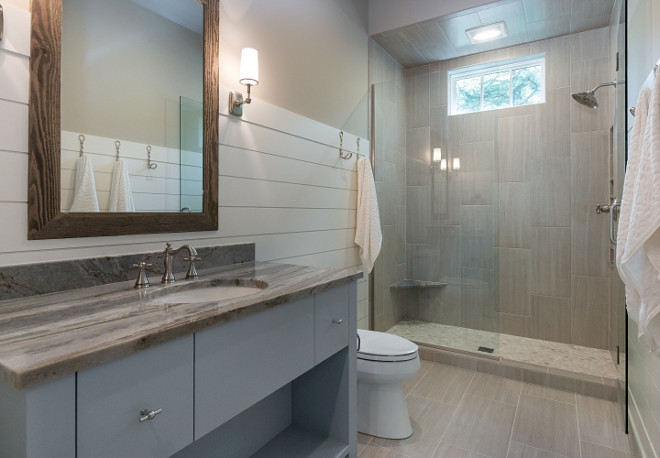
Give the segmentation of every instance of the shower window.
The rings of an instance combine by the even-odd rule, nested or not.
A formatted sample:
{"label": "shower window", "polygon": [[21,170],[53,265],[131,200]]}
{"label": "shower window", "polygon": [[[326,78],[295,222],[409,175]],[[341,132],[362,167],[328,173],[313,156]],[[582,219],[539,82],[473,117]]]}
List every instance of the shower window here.
{"label": "shower window", "polygon": [[449,114],[453,115],[513,107],[541,103],[545,103],[545,55],[535,55],[519,59],[495,62],[463,68],[449,72],[449,96],[451,101]]}

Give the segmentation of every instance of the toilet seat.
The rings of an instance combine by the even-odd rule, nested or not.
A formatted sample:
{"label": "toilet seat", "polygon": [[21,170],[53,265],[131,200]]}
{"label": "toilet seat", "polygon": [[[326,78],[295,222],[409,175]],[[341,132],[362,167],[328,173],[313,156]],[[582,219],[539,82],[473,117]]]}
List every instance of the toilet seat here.
{"label": "toilet seat", "polygon": [[358,329],[359,343],[359,348],[357,352],[358,359],[381,362],[397,362],[408,361],[417,358],[418,346],[406,339],[398,336],[387,333]]}

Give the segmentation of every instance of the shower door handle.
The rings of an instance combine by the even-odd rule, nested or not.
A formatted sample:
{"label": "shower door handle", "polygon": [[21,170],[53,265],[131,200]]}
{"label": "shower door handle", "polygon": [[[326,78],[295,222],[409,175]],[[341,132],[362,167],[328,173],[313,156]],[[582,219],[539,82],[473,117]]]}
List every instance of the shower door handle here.
{"label": "shower door handle", "polygon": [[609,232],[610,244],[617,246],[617,241],[615,237],[614,231],[615,219],[617,214],[616,209],[621,206],[621,203],[615,199],[609,207]]}

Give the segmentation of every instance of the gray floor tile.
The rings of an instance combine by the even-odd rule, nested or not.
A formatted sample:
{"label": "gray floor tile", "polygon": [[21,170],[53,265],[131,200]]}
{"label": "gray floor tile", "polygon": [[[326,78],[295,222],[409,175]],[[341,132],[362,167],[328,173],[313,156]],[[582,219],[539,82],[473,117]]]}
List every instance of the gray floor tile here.
{"label": "gray floor tile", "polygon": [[477,373],[470,384],[467,393],[472,395],[476,395],[503,402],[514,405],[517,405],[520,395],[521,389],[523,384],[518,381],[492,375],[480,373]]}
{"label": "gray floor tile", "polygon": [[359,458],[408,458],[404,455],[389,449],[373,445],[374,444],[367,444],[358,455]]}
{"label": "gray floor tile", "polygon": [[414,378],[407,381],[403,383],[402,388],[405,395],[409,394],[415,387],[423,377],[424,377],[434,364],[432,362],[424,360],[420,360],[420,369],[418,373]]}
{"label": "gray floor tile", "polygon": [[637,456],[629,453],[613,449],[600,445],[585,441],[581,441],[582,458],[633,458]]}
{"label": "gray floor tile", "polygon": [[454,413],[456,407],[412,395],[407,398],[408,409],[413,425],[413,434],[410,438],[402,440],[391,440],[374,437],[369,445],[375,445],[388,448],[400,453],[416,458],[426,458],[431,457]]}
{"label": "gray floor tile", "polygon": [[535,397],[523,394],[519,404],[512,440],[544,450],[576,458],[580,458],[579,445],[577,430],[577,418],[575,406],[560,402]]}
{"label": "gray floor tile", "polygon": [[460,448],[496,458],[505,457],[507,452],[508,444],[515,413],[515,406],[479,396],[466,395],[451,421],[442,441]]}
{"label": "gray floor tile", "polygon": [[635,453],[635,447],[632,435],[626,435],[624,431],[623,421],[620,408],[618,404],[614,402],[578,395],[577,400],[578,415],[580,431],[580,439],[586,441],[624,452],[631,453]]}
{"label": "gray floor tile", "polygon": [[550,400],[562,402],[574,405],[576,404],[576,394],[565,391],[559,390],[539,385],[531,384],[524,384],[522,391],[525,394]]}
{"label": "gray floor tile", "polygon": [[470,382],[475,374],[474,372],[459,368],[435,363],[417,385],[412,392],[413,395],[429,399],[446,404],[457,406],[465,392]]}
{"label": "gray floor tile", "polygon": [[509,448],[509,452],[506,458],[563,458],[565,456],[542,450],[526,445],[516,442],[512,441]]}
{"label": "gray floor tile", "polygon": [[436,450],[435,455],[434,453],[433,458],[488,458],[488,456],[469,451],[447,443],[441,442]]}
{"label": "gray floor tile", "polygon": [[371,440],[372,437],[368,435],[358,432],[358,436],[357,440],[358,448],[357,446],[358,451],[358,455],[362,451]]}

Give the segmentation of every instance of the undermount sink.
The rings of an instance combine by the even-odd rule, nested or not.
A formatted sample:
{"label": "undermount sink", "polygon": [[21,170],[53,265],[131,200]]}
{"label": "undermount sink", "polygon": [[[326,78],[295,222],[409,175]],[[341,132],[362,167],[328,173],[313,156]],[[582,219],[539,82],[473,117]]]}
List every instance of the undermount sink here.
{"label": "undermount sink", "polygon": [[179,288],[175,288],[172,292],[148,301],[151,304],[159,305],[174,304],[186,304],[221,301],[238,298],[254,294],[263,291],[267,286],[266,282],[255,280],[241,280],[203,282],[202,284],[194,284],[187,283]]}

